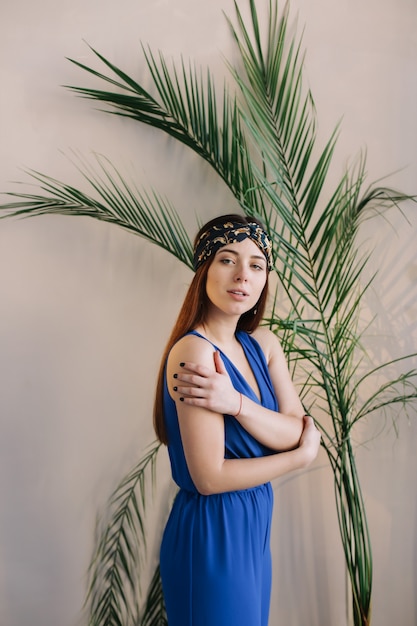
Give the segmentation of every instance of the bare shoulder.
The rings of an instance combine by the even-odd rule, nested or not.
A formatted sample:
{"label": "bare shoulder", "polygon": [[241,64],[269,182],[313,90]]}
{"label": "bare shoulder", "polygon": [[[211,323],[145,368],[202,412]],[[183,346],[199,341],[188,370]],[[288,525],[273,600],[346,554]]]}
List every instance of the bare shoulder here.
{"label": "bare shoulder", "polygon": [[186,335],[179,340],[172,348],[168,357],[168,361],[167,366],[169,370],[173,369],[177,371],[180,363],[183,362],[190,362],[214,368],[214,358],[213,360],[214,349],[213,345],[204,338],[193,335]]}
{"label": "bare shoulder", "polygon": [[269,363],[275,358],[279,358],[283,355],[283,351],[277,335],[268,328],[264,326],[260,326],[251,334],[257,341],[260,345],[265,355],[267,362]]}

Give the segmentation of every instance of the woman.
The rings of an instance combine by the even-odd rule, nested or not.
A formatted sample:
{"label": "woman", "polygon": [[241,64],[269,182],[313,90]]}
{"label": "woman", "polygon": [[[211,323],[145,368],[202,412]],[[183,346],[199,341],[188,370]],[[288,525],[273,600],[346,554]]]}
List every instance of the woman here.
{"label": "woman", "polygon": [[321,438],[311,418],[306,415],[291,380],[284,355],[276,336],[270,330],[259,326],[266,306],[269,272],[272,268],[271,242],[258,220],[237,215],[225,215],[210,221],[197,234],[194,250],[195,274],[162,360],[155,403],[155,429],[160,440],[168,445],[173,478],[180,487],[163,535],[160,558],[161,574],[169,626],[267,626],[271,584],[271,561],[269,544],[273,497],[270,481],[290,471],[305,467],[316,457]]}

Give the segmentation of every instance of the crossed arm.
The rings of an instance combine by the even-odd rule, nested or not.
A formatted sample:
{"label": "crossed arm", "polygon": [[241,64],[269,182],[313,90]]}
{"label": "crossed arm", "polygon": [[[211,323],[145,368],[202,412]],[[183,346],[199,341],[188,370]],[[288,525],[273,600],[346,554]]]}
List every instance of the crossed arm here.
{"label": "crossed arm", "polygon": [[[176,403],[183,446],[190,474],[198,490],[205,495],[222,492],[253,487],[273,479],[290,471],[307,466],[316,456],[320,441],[320,436],[311,418],[304,418],[302,405],[292,383],[282,351],[275,337],[276,343],[264,332],[258,339],[267,355],[268,364],[280,408],[280,413],[266,409],[234,389],[220,356],[207,341],[195,336],[187,336],[175,345],[168,360],[167,379],[170,392]],[[237,418],[245,429],[262,443],[280,453],[253,459],[224,459],[224,414],[235,415],[239,412]]]}

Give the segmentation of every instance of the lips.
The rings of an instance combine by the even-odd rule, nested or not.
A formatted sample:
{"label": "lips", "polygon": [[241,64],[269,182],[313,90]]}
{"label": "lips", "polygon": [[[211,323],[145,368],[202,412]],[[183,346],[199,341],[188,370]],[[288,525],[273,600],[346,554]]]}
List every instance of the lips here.
{"label": "lips", "polygon": [[228,293],[238,296],[246,297],[249,295],[246,291],[240,290],[234,289],[236,290],[228,290]]}

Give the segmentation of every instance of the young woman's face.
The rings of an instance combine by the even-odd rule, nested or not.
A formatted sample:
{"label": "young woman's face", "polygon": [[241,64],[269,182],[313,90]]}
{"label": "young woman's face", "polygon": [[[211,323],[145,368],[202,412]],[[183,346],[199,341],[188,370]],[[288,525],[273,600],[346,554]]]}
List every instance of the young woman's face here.
{"label": "young woman's face", "polygon": [[265,256],[255,243],[251,239],[247,238],[240,242],[228,244],[218,250],[208,270],[206,286],[207,295],[214,309],[229,315],[239,316],[256,306],[266,282],[267,274],[267,264]]}

